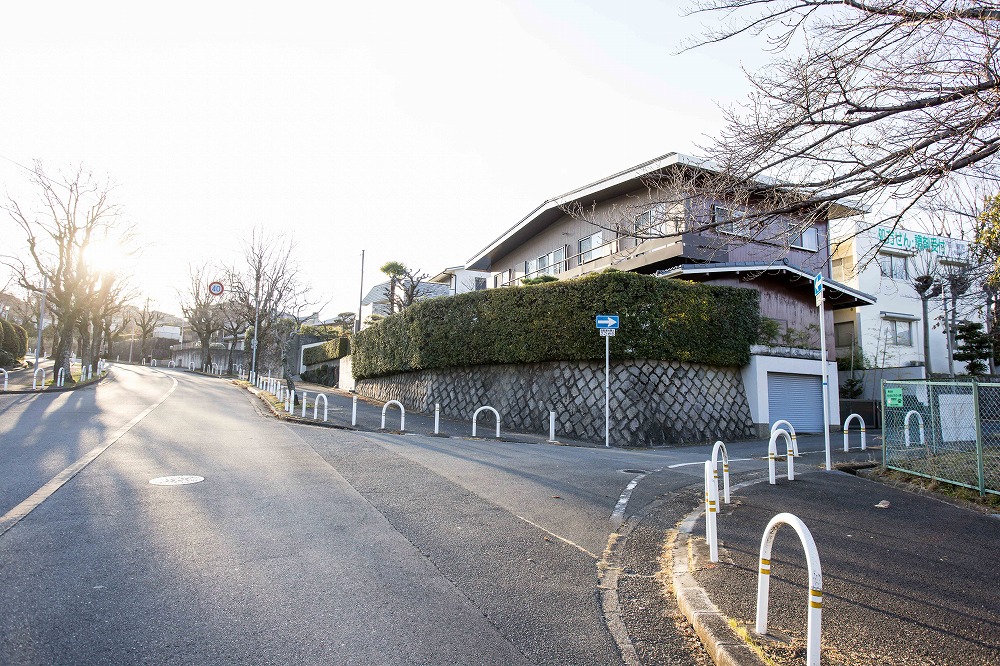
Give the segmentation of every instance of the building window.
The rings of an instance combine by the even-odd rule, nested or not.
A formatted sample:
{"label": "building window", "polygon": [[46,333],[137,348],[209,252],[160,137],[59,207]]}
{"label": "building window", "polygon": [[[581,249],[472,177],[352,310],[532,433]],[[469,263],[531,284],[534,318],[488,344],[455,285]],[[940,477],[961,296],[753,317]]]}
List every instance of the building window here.
{"label": "building window", "polygon": [[474,289],[475,291],[486,290],[487,288],[487,279],[484,277],[475,277]]}
{"label": "building window", "polygon": [[793,228],[789,232],[795,235],[792,235],[789,242],[790,246],[811,251],[818,251],[818,230],[814,227],[809,227],[801,230],[796,233]]}
{"label": "building window", "polygon": [[900,346],[913,347],[911,330],[913,322],[901,320],[886,320],[887,332],[887,340],[888,344]]}
{"label": "building window", "polygon": [[508,269],[494,275],[494,287],[497,288],[505,286],[509,286],[512,279],[512,269]]}
{"label": "building window", "polygon": [[854,322],[843,322],[834,324],[835,343],[836,347],[852,347],[855,343],[855,326]]}
{"label": "building window", "polygon": [[713,204],[712,209],[713,222],[719,232],[737,235],[747,237],[751,236],[749,223],[745,219],[743,213],[717,204]]}
{"label": "building window", "polygon": [[882,275],[889,278],[904,280],[908,279],[908,266],[907,257],[888,254],[878,254],[878,262],[880,266]]}
{"label": "building window", "polygon": [[579,247],[580,263],[582,264],[604,256],[607,252],[602,252],[602,232],[598,232],[587,237],[583,238],[579,241]]}
{"label": "building window", "polygon": [[668,221],[667,216],[667,208],[665,203],[659,203],[652,206],[646,211],[635,217],[631,233],[641,238],[651,237],[660,237],[668,234],[677,233],[679,225],[676,221]]}

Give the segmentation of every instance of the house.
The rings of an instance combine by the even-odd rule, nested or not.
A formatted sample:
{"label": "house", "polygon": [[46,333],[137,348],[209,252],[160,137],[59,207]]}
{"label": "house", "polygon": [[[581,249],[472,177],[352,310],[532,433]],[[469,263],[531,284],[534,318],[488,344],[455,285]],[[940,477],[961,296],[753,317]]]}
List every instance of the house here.
{"label": "house", "polygon": [[443,284],[449,287],[449,295],[483,290],[487,289],[490,276],[488,271],[469,270],[466,266],[462,265],[444,269],[436,275],[428,279],[428,283]]}
{"label": "house", "polygon": [[[846,359],[862,354],[878,371],[867,373],[863,397],[877,399],[881,379],[923,379],[929,371],[936,374],[949,372],[949,347],[944,317],[951,307],[947,285],[942,289],[933,285],[926,293],[928,325],[924,325],[923,302],[916,287],[922,276],[928,276],[938,283],[949,273],[963,274],[968,272],[970,244],[966,241],[898,228],[879,226],[869,228],[860,221],[847,219],[846,224],[837,226],[831,276],[863,292],[878,294],[878,306],[864,305],[837,310],[834,316],[835,346],[839,357]],[[984,321],[979,308],[983,302],[959,296],[957,300],[957,320]],[[965,368],[958,362],[956,369],[960,374]]]}
{"label": "house", "polygon": [[[361,301],[361,326],[365,328],[367,322],[372,315],[385,316],[390,315],[391,283],[387,281],[373,286]],[[451,294],[451,290],[448,284],[429,282],[419,282],[416,288],[415,300],[422,300]],[[402,287],[398,283],[396,298],[400,299]],[[399,310],[397,305],[392,311]]]}
{"label": "house", "polygon": [[[670,153],[554,198],[543,203],[476,254],[464,265],[467,270],[490,271],[489,289],[516,286],[524,279],[549,274],[562,280],[609,268],[753,289],[760,291],[761,315],[772,321],[777,336],[769,344],[754,347],[750,364],[741,371],[752,418],[758,433],[766,433],[773,422],[784,418],[804,433],[823,430],[823,410],[817,310],[812,279],[818,273],[830,276],[829,219],[861,213],[847,205],[835,205],[812,221],[789,217],[770,220],[766,228],[753,228],[747,220],[751,205],[675,190],[666,201],[652,183],[672,183],[675,188],[686,181],[677,174],[711,174],[711,166],[678,153]],[[825,277],[824,327],[826,332],[828,373],[835,379],[834,311],[874,304],[874,297]],[[830,426],[840,423],[838,395],[830,393]]]}

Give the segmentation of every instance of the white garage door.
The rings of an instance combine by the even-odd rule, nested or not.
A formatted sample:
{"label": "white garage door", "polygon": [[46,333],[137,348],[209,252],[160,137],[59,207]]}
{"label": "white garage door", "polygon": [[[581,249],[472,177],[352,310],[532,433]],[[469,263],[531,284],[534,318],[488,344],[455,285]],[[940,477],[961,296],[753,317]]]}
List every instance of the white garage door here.
{"label": "white garage door", "polygon": [[770,425],[781,419],[789,421],[797,432],[807,432],[818,433],[823,431],[822,381],[819,376],[776,373],[767,374]]}

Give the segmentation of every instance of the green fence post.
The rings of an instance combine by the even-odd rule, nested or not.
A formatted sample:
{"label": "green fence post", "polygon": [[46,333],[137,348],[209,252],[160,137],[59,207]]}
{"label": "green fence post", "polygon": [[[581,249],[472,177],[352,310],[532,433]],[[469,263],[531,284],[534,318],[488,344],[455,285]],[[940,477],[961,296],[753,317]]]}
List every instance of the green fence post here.
{"label": "green fence post", "polygon": [[976,430],[976,445],[979,493],[981,497],[985,495],[985,484],[984,455],[982,435],[982,428],[979,395],[979,385],[977,380],[973,379],[974,414],[974,418]]}
{"label": "green fence post", "polygon": [[881,387],[880,400],[882,404],[881,414],[882,428],[882,443],[883,459],[882,466],[884,469],[887,465],[888,434],[886,428],[886,412],[885,385],[886,381],[883,377],[881,381]]}

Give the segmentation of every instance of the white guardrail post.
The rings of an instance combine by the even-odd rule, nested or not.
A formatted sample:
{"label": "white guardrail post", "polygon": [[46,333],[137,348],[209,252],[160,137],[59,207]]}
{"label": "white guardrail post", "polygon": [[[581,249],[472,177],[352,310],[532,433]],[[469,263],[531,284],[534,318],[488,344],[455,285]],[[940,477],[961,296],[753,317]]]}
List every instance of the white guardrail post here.
{"label": "white guardrail post", "polygon": [[704,467],[705,513],[706,533],[706,540],[709,546],[711,563],[718,562],[717,510],[718,502],[718,490],[717,479],[715,475],[716,470],[711,460],[706,460]]}
{"label": "white guardrail post", "polygon": [[920,446],[925,446],[925,433],[924,422],[921,414],[915,410],[911,410],[904,416],[904,437],[905,445],[908,449],[910,446],[910,431],[909,424],[911,416],[916,416],[918,421],[920,442]]}
{"label": "white guardrail post", "polygon": [[806,662],[807,666],[820,666],[821,639],[822,577],[819,555],[812,535],[801,519],[790,513],[780,513],[773,517],[765,529],[760,546],[756,623],[755,629],[757,633],[763,635],[767,634],[768,616],[769,581],[771,570],[771,551],[777,530],[781,524],[790,525],[798,534],[806,555],[809,582]]}
{"label": "white guardrail post", "polygon": [[794,428],[791,423],[786,420],[778,420],[772,425],[771,429],[772,435],[775,430],[780,429],[783,425],[788,427],[783,429],[788,431],[790,435],[791,445],[795,456],[798,457],[799,453],[796,434]]}
{"label": "white guardrail post", "polygon": [[866,434],[865,423],[862,417],[856,413],[852,413],[844,420],[843,427],[843,432],[844,452],[849,452],[849,426],[852,420],[857,420],[860,424],[861,448],[862,451],[866,450]]}
{"label": "white guardrail post", "polygon": [[485,405],[478,408],[474,413],[472,421],[472,436],[476,438],[477,426],[477,420],[478,416],[482,411],[487,410],[492,411],[496,418],[496,438],[500,438],[500,415],[496,409],[487,405]]}
{"label": "white guardrail post", "polygon": [[319,393],[314,403],[313,420],[317,420],[318,413],[319,401],[322,400],[324,409],[323,416],[323,422],[326,422],[328,418],[328,407],[327,398],[325,394]]}
{"label": "white guardrail post", "polygon": [[711,461],[713,468],[715,479],[718,479],[718,454],[721,449],[723,466],[724,492],[724,500],[728,505],[730,502],[730,491],[729,462],[728,453],[725,444],[721,441],[717,441],[713,447]]}
{"label": "white guardrail post", "polygon": [[776,485],[776,473],[775,469],[777,453],[776,452],[776,441],[778,437],[784,437],[786,441],[786,446],[787,476],[789,481],[794,481],[794,464],[793,447],[791,439],[787,431],[780,429],[772,431],[768,446],[769,481],[771,485]]}
{"label": "white guardrail post", "polygon": [[8,388],[8,371],[2,368],[0,368],[0,372],[2,372],[4,377],[3,384],[3,389],[5,392]]}
{"label": "white guardrail post", "polygon": [[301,417],[304,418],[306,417],[307,397],[307,391],[303,390],[301,394],[302,404],[302,410]]}
{"label": "white guardrail post", "polygon": [[65,368],[59,368],[56,379],[56,387],[63,387],[65,379]]}
{"label": "white guardrail post", "polygon": [[549,442],[556,442],[555,435],[556,411],[549,411]]}
{"label": "white guardrail post", "polygon": [[440,428],[439,430],[440,422],[440,404],[435,402],[434,419],[434,434],[436,435],[440,434]]}
{"label": "white guardrail post", "polygon": [[387,408],[391,405],[395,405],[399,407],[401,416],[400,417],[400,432],[405,432],[405,409],[399,401],[394,400],[390,400],[382,407],[381,422],[381,429],[385,430],[386,412]]}
{"label": "white guardrail post", "polygon": [[352,398],[352,414],[351,425],[356,427],[357,421],[357,406],[358,398],[355,394]]}

